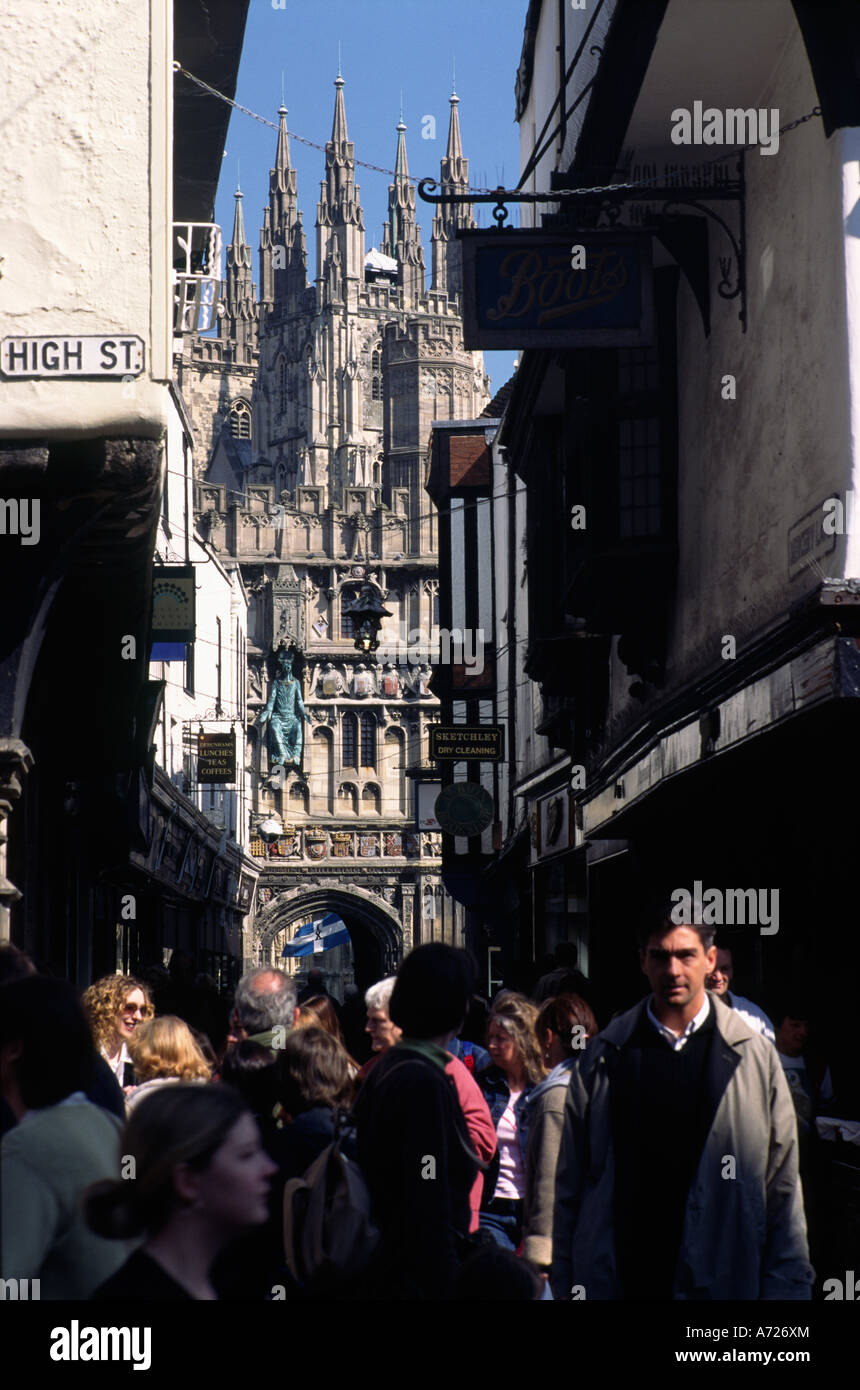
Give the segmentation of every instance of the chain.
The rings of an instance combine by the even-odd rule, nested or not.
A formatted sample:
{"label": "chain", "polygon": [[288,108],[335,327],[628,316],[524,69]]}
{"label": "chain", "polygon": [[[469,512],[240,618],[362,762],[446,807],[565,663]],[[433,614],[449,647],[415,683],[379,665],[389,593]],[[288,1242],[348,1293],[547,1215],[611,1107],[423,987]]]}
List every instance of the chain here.
{"label": "chain", "polygon": [[783,127],[780,128],[779,133],[781,135],[792,130],[813,118],[822,115],[822,110],[820,106],[816,106],[808,113]]}
{"label": "chain", "polygon": [[[173,63],[174,72],[180,74],[213,96],[249,116],[261,124],[276,131],[280,129],[278,125],[241,104],[219,92],[183,68],[177,61]],[[301,136],[292,131],[287,131],[289,138],[304,145],[325,153],[327,147]],[[395,171],[357,159],[353,162],[361,167],[396,178]]]}
{"label": "chain", "polygon": [[[568,190],[554,190],[546,196],[546,202],[650,186],[665,183],[666,175],[656,175],[650,178],[629,182],[620,182],[593,187]],[[186,70],[179,62],[175,61],[173,65],[174,72],[180,74],[208,93],[271,129],[278,131],[278,125],[218,91]],[[740,146],[724,151],[721,155],[692,167],[698,170],[722,163],[733,155],[742,153],[751,146]],[[821,106],[815,106],[810,112],[780,128],[778,134],[783,135],[814,118],[822,115]],[[324,153],[327,147],[288,130],[288,138]],[[395,178],[395,171],[357,159],[353,162],[360,167]],[[487,195],[506,192],[502,189],[477,187],[468,189],[469,193]]]}

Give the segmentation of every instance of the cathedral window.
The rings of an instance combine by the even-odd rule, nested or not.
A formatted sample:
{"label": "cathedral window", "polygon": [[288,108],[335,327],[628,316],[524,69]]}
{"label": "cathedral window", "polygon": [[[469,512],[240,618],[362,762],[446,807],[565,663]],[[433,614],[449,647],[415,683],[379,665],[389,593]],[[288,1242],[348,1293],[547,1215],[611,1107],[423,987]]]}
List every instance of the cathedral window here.
{"label": "cathedral window", "polygon": [[348,712],[342,718],[342,767],[347,768],[358,768],[357,755],[358,751],[357,742],[358,718],[354,713]]}
{"label": "cathedral window", "polygon": [[288,372],[286,359],[282,356],[279,361],[278,370],[278,410],[281,415],[285,414],[287,410],[288,394]]}
{"label": "cathedral window", "polygon": [[382,357],[381,350],[378,346],[372,353],[371,366],[371,393],[373,401],[382,401]]}
{"label": "cathedral window", "polygon": [[376,768],[376,732],[377,728],[375,716],[364,713],[361,717],[361,764],[363,768]]}
{"label": "cathedral window", "polygon": [[229,421],[231,434],[234,438],[245,439],[251,439],[251,412],[248,403],[241,400],[234,403],[230,409]]}
{"label": "cathedral window", "polygon": [[358,587],[351,586],[342,590],[340,596],[341,615],[340,626],[340,635],[342,639],[353,641],[355,636],[354,628],[348,610],[358,595]]}

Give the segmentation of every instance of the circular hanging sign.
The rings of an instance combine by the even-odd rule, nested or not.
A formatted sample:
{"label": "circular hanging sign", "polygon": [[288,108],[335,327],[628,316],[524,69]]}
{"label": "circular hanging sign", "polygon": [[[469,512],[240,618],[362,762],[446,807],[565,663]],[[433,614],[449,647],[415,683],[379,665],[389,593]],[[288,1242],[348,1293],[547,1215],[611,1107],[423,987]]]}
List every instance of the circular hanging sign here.
{"label": "circular hanging sign", "polygon": [[478,835],[490,825],[494,818],[495,810],[493,798],[481,784],[474,782],[455,782],[442,790],[435,802],[435,815],[443,831],[454,835],[469,837]]}

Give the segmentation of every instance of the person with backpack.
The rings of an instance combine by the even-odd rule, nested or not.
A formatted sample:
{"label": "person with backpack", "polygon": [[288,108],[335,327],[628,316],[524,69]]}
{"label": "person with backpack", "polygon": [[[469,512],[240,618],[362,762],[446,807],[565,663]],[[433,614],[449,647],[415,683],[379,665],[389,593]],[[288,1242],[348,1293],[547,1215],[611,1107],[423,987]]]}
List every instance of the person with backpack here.
{"label": "person with backpack", "polygon": [[[269,1218],[265,1226],[249,1232],[225,1251],[214,1272],[220,1298],[247,1301],[315,1295],[315,1291],[308,1280],[304,1287],[290,1272],[284,1260],[284,1191],[289,1181],[300,1178],[336,1137],[336,1114],[350,1106],[354,1090],[349,1057],[341,1043],[323,1028],[297,1028],[288,1034],[282,1048],[273,1053],[249,1041],[237,1044],[226,1055],[222,1081],[237,1088],[254,1113],[266,1151],[277,1166],[270,1193]],[[257,1066],[256,1050],[269,1057],[271,1064]],[[343,1142],[348,1155],[353,1152],[347,1135]]]}
{"label": "person with backpack", "polygon": [[491,1059],[486,1049],[467,1039],[462,1039],[455,1037],[448,1046],[448,1050],[452,1056],[460,1060],[469,1072],[473,1075],[490,1065]]}
{"label": "person with backpack", "polygon": [[379,1230],[379,1243],[364,1282],[363,1297],[379,1299],[446,1299],[452,1296],[470,1224],[470,1191],[479,1168],[453,1082],[445,1070],[451,1056],[444,1050],[461,1027],[474,983],[474,966],[465,952],[435,941],[416,948],[402,963],[388,1008],[392,1022],[403,1031],[400,1040],[386,1051],[365,1080],[354,1109],[357,1131],[357,1156],[370,1193],[372,1214]]}

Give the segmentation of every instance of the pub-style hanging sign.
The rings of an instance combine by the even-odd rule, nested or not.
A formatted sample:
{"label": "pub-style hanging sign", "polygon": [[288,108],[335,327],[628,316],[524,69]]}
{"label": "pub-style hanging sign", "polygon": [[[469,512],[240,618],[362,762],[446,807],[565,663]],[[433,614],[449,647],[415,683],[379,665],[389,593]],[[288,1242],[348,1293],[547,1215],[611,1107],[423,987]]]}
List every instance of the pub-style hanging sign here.
{"label": "pub-style hanging sign", "polygon": [[225,733],[206,733],[201,730],[198,736],[198,771],[197,780],[199,784],[236,784],[236,739],[235,730]]}
{"label": "pub-style hanging sign", "polygon": [[562,233],[527,230],[465,231],[459,235],[463,250],[464,343],[467,348],[630,347],[650,343],[653,332],[653,294],[650,235],[629,229],[608,231],[570,229]]}
{"label": "pub-style hanging sign", "polygon": [[155,567],[153,575],[151,640],[158,643],[189,643],[195,640],[195,569],[192,565],[163,565]]}

